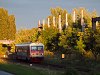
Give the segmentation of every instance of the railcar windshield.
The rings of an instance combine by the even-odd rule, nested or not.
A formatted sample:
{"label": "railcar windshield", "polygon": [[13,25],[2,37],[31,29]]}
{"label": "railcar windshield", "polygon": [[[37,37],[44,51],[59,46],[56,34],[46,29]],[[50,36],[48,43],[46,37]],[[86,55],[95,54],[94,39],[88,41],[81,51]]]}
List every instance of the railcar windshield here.
{"label": "railcar windshield", "polygon": [[31,50],[43,50],[43,46],[31,46]]}
{"label": "railcar windshield", "polygon": [[38,50],[43,50],[43,46],[38,46],[38,48],[37,46]]}

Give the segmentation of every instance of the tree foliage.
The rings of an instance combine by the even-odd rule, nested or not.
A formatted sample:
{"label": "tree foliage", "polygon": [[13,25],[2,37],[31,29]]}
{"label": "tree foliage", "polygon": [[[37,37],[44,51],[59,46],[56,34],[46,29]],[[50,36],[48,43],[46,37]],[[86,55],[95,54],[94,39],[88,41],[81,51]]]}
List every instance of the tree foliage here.
{"label": "tree foliage", "polygon": [[98,55],[100,55],[100,28],[98,28],[94,34],[93,37],[94,37],[93,40],[94,38],[93,43],[93,47],[92,51],[96,59],[97,59]]}
{"label": "tree foliage", "polygon": [[19,30],[16,34],[16,43],[31,42],[35,42],[37,39],[38,31],[37,33],[37,28],[33,28],[33,29],[28,30],[30,29],[23,29]]}
{"label": "tree foliage", "polygon": [[44,28],[46,29],[42,31],[42,37],[41,35],[42,39],[43,44],[44,43],[46,51],[47,50],[53,51],[58,50],[58,46],[59,38],[58,29],[52,26],[50,28],[46,27],[48,28]]}
{"label": "tree foliage", "polygon": [[14,40],[15,39],[16,27],[15,23],[15,19],[14,15],[9,15],[7,10],[2,8],[0,8],[0,40],[6,40],[4,39],[9,40]]}

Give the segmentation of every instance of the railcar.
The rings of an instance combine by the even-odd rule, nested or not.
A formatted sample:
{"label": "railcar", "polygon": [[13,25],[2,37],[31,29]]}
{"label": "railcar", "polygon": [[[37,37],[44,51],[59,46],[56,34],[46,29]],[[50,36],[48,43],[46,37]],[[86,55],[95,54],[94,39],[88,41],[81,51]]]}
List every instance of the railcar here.
{"label": "railcar", "polygon": [[17,44],[15,45],[15,49],[16,59],[21,59],[33,62],[41,62],[44,58],[44,45],[41,43],[23,43],[21,44]]}

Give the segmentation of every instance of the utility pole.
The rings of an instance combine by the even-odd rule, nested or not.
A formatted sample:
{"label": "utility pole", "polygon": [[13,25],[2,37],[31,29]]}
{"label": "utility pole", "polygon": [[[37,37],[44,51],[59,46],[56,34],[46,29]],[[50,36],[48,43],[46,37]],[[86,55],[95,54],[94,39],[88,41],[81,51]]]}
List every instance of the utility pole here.
{"label": "utility pole", "polygon": [[68,25],[68,17],[66,12],[66,29]]}
{"label": "utility pole", "polygon": [[62,30],[61,21],[61,15],[59,15],[59,30],[60,34]]}

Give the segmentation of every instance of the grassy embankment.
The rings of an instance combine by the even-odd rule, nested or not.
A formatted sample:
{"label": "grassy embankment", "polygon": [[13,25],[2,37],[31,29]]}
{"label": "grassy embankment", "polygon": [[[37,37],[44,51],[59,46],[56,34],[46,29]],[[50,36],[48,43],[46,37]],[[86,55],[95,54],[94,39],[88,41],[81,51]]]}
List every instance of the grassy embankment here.
{"label": "grassy embankment", "polygon": [[61,75],[61,73],[58,73],[54,71],[42,69],[36,69],[33,67],[27,66],[23,66],[20,64],[9,63],[1,59],[0,60],[0,70],[1,70],[11,73],[15,75]]}

